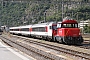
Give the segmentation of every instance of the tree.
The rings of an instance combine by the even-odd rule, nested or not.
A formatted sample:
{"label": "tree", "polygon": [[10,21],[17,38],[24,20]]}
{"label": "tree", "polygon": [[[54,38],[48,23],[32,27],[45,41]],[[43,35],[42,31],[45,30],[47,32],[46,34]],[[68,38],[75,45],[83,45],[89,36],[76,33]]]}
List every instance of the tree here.
{"label": "tree", "polygon": [[85,25],[84,28],[84,33],[90,33],[90,26]]}

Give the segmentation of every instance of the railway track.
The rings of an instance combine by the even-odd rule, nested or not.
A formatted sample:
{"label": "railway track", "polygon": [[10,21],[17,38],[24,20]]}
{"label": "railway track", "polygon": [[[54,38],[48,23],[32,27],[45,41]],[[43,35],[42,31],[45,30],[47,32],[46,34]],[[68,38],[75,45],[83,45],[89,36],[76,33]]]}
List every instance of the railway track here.
{"label": "railway track", "polygon": [[90,38],[90,34],[82,34],[83,37]]}
{"label": "railway track", "polygon": [[78,47],[86,49],[90,49],[90,34],[82,34],[82,36],[84,40],[83,44],[81,45],[83,46],[78,46]]}
{"label": "railway track", "polygon": [[82,36],[84,40],[89,40],[90,42],[90,34],[83,34]]}
{"label": "railway track", "polygon": [[[59,60],[67,60],[61,57],[56,56],[52,54],[45,52],[42,50],[40,50],[31,46],[27,44],[25,44],[25,42],[16,41],[17,38],[14,37],[13,39],[15,40],[12,40],[4,36],[0,36],[0,40],[1,39],[6,43],[11,46],[18,49],[19,50],[33,57],[37,60],[56,60],[54,59]],[[24,40],[26,40],[25,38]]]}
{"label": "railway track", "polygon": [[78,46],[81,48],[88,49],[90,49],[90,44],[83,44],[82,46]]}
{"label": "railway track", "polygon": [[22,51],[31,56],[32,56],[38,60],[77,60],[75,59],[79,60],[77,59],[82,60],[90,60],[90,53],[86,52],[77,51],[73,48],[74,49],[70,49],[68,48],[69,46],[66,48],[62,46],[56,46],[56,44],[54,45],[50,43],[45,43],[45,41],[38,41],[27,38],[23,38],[22,36],[22,38],[18,36],[12,36],[8,38],[7,36],[0,36],[1,39],[5,42],[11,46],[12,46]]}
{"label": "railway track", "polygon": [[[90,49],[90,40],[86,40],[81,44],[83,45],[78,46],[78,47],[86,49]],[[77,47],[77,46],[76,45],[76,47]]]}

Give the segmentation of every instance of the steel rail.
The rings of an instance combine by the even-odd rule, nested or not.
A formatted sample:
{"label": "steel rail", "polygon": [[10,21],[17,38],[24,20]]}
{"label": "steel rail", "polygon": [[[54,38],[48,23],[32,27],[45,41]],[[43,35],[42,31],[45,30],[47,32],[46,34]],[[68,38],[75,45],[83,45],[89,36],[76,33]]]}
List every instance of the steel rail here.
{"label": "steel rail", "polygon": [[[46,47],[52,49],[62,52],[66,54],[69,54],[73,56],[80,57],[82,58],[80,59],[85,59],[90,60],[90,54],[84,53],[85,52],[80,52],[72,50],[65,48],[57,46],[56,46],[49,44],[36,41],[32,40],[25,39],[24,41],[26,41],[26,43],[32,43]],[[19,37],[22,39],[24,38]],[[16,37],[17,37],[17,36],[16,35]]]}

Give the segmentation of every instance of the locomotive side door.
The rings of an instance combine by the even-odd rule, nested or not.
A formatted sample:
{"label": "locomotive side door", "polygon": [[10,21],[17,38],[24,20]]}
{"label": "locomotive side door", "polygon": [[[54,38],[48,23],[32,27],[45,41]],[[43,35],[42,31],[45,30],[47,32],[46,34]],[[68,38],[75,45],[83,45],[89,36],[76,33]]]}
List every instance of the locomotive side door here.
{"label": "locomotive side door", "polygon": [[63,24],[59,23],[57,25],[57,36],[62,36],[62,25]]}

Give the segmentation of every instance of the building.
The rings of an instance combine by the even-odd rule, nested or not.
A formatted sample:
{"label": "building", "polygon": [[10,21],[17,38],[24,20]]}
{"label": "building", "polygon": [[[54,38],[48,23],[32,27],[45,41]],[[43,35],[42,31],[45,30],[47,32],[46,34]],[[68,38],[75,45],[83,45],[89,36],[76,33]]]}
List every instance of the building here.
{"label": "building", "polygon": [[79,26],[81,28],[82,28],[87,25],[88,26],[90,26],[90,20],[85,20],[87,21],[80,21]]}

